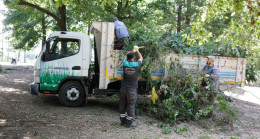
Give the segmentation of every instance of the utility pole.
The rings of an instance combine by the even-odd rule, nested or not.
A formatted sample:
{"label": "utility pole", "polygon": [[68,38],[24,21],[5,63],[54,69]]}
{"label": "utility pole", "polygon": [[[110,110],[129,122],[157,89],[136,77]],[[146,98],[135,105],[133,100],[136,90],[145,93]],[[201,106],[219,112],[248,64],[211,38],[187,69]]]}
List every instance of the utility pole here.
{"label": "utility pole", "polygon": [[2,53],[1,57],[2,55],[2,60],[1,60],[3,63],[3,52],[4,42],[3,44],[4,40],[4,34],[2,33],[0,33],[2,36]]}
{"label": "utility pole", "polygon": [[24,63],[26,63],[26,50],[24,50]]}

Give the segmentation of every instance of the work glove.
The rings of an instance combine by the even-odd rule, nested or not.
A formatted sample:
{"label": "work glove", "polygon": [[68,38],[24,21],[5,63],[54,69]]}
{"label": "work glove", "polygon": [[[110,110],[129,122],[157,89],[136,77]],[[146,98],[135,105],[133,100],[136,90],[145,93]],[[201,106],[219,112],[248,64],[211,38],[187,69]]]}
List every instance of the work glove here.
{"label": "work glove", "polygon": [[211,76],[208,74],[207,74],[203,77],[208,78]]}
{"label": "work glove", "polygon": [[135,52],[139,50],[139,47],[138,46],[134,46],[133,51]]}

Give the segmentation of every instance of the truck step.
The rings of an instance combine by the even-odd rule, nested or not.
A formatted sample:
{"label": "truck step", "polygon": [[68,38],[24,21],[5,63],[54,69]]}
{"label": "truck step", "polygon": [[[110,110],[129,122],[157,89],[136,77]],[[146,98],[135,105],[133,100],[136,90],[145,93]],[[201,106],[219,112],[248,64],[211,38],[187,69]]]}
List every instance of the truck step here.
{"label": "truck step", "polygon": [[102,94],[107,95],[105,94],[112,95],[120,92],[120,90],[118,89],[94,89],[94,94]]}

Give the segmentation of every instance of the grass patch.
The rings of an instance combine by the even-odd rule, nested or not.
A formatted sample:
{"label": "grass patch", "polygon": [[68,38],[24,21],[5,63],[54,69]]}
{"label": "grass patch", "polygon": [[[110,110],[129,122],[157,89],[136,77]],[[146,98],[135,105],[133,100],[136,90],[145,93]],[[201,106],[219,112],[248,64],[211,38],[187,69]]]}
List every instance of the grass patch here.
{"label": "grass patch", "polygon": [[211,139],[210,136],[206,135],[202,135],[204,136],[199,136],[198,139]]}
{"label": "grass patch", "polygon": [[3,69],[5,70],[16,70],[14,68],[8,67],[8,68]]}
{"label": "grass patch", "polygon": [[106,131],[108,130],[105,126],[101,128],[101,131],[104,132],[108,132]]}
{"label": "grass patch", "polygon": [[97,109],[94,111],[94,115],[99,116],[103,116],[103,109],[99,108],[100,109]]}
{"label": "grass patch", "polygon": [[169,125],[167,124],[161,123],[157,126],[162,129],[162,133],[165,134],[170,134],[172,131]]}
{"label": "grass patch", "polygon": [[120,123],[118,122],[112,122],[111,125],[113,127],[120,127]]}
{"label": "grass patch", "polygon": [[148,120],[144,122],[149,125],[153,125],[154,124],[152,120]]}
{"label": "grass patch", "polygon": [[188,127],[189,126],[185,125],[182,127],[176,128],[174,131],[176,132],[174,133],[181,134],[184,132],[188,131]]}

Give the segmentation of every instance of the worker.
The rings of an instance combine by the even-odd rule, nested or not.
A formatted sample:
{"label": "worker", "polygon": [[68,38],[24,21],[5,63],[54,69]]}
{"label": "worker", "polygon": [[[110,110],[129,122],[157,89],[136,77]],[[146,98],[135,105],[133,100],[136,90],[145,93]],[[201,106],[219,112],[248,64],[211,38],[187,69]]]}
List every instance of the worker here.
{"label": "worker", "polygon": [[[141,54],[138,49],[139,49],[138,46],[135,46],[132,52],[128,53],[126,57],[123,62],[123,79],[121,83],[120,96],[119,108],[121,125],[124,125],[128,127],[135,127],[137,126],[135,122],[134,123],[135,110],[135,106],[137,98],[138,78],[139,69],[140,69],[143,58]],[[135,53],[136,51],[139,58],[137,62],[135,60]]]}
{"label": "worker", "polygon": [[211,97],[211,101],[213,104],[216,96],[216,95],[219,91],[219,85],[220,71],[214,64],[214,56],[207,56],[207,60],[206,65],[202,68],[204,69],[202,70],[206,72],[205,77],[206,78],[210,78],[210,80],[213,86],[211,88],[212,92]]}
{"label": "worker", "polygon": [[206,73],[205,77],[210,78],[212,79],[213,83],[213,88],[211,88],[215,91],[218,91],[219,87],[219,85],[220,71],[214,64],[214,56],[207,56],[207,62],[205,66],[203,67],[203,71],[206,71]]}
{"label": "worker", "polygon": [[13,51],[12,55],[12,59],[11,64],[17,64],[17,59],[16,61],[17,58],[16,51]]}
{"label": "worker", "polygon": [[203,67],[203,71],[206,71],[206,75],[205,76],[206,78],[210,78],[211,82],[212,80],[213,87],[211,88],[212,90],[213,95],[211,96],[213,96],[212,100],[213,102],[216,96],[216,92],[217,93],[224,99],[231,102],[233,101],[233,98],[229,96],[225,95],[225,93],[221,90],[219,89],[219,85],[220,71],[214,64],[214,56],[207,56],[207,62],[205,66]]}
{"label": "worker", "polygon": [[114,49],[117,50],[127,50],[129,42],[129,34],[128,29],[123,22],[119,21],[117,17],[114,17],[115,30],[115,42]]}

